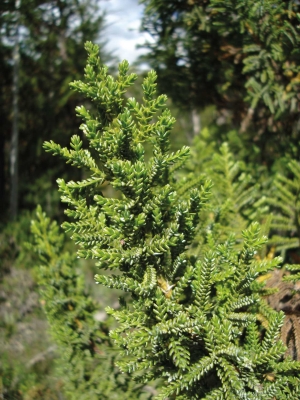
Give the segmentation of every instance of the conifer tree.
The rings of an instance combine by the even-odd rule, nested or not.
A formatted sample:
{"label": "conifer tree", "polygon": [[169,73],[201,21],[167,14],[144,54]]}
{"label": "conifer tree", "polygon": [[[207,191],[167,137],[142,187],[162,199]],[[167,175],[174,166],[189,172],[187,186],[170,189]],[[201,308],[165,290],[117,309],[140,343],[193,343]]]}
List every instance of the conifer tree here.
{"label": "conifer tree", "polygon": [[[95,259],[100,270],[110,270],[110,274],[96,274],[96,282],[108,287],[121,289],[131,295],[131,302],[121,299],[122,307],[119,311],[108,307],[107,312],[115,317],[119,326],[109,334],[120,350],[122,358],[117,364],[122,371],[131,374],[137,381],[147,382],[160,377],[165,383],[157,399],[288,399],[300,397],[299,363],[284,358],[285,348],[279,337],[284,315],[269,308],[260,295],[265,293],[264,284],[256,279],[280,264],[281,259],[257,260],[254,256],[267,239],[261,235],[258,223],[251,224],[242,234],[243,244],[237,249],[235,235],[229,235],[219,244],[207,229],[206,245],[196,256],[188,254],[198,230],[197,225],[202,223],[201,215],[211,195],[211,182],[204,178],[200,186],[186,190],[183,196],[178,193],[175,172],[189,155],[189,150],[185,147],[174,153],[169,152],[169,136],[174,120],[165,106],[166,96],[155,96],[156,74],[151,70],[142,84],[144,96],[141,104],[133,98],[124,99],[123,95],[136,78],[134,74],[128,74],[128,63],[124,60],[119,66],[119,75],[114,79],[100,63],[97,46],[87,42],[88,61],[85,71],[85,81],[75,81],[72,87],[92,100],[98,111],[95,115],[83,106],[76,108],[77,113],[83,120],[82,128],[90,149],[84,147],[78,134],[71,137],[71,149],[64,148],[52,141],[44,143],[45,149],[64,158],[66,162],[90,172],[86,180],[65,182],[62,178],[58,180],[62,201],[68,204],[66,213],[73,221],[62,224],[79,246],[78,257]],[[104,186],[110,186],[110,191],[104,190]]]}
{"label": "conifer tree", "polygon": [[58,352],[61,357],[58,361],[59,373],[64,383],[63,390],[68,399],[94,400],[129,399],[150,399],[152,395],[146,392],[141,385],[137,385],[130,381],[128,375],[120,373],[115,366],[116,352],[112,352],[112,345],[107,324],[96,321],[94,315],[97,309],[97,304],[87,295],[83,275],[78,273],[76,262],[76,255],[65,250],[66,236],[60,232],[56,222],[51,222],[38,206],[35,220],[32,223],[31,229],[34,237],[34,244],[32,248],[38,255],[39,265],[36,269],[36,274],[44,307],[54,340],[58,343]]}

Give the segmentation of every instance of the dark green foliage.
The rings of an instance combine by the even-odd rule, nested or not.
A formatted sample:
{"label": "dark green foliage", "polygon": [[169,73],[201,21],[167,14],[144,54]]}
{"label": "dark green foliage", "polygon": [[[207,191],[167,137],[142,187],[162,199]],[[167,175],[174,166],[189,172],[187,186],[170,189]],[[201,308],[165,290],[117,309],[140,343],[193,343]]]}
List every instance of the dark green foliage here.
{"label": "dark green foliage", "polygon": [[299,66],[300,51],[299,40],[299,16],[300,7],[298,1],[268,0],[258,2],[245,0],[193,0],[183,1],[141,0],[146,6],[143,22],[143,29],[155,39],[146,45],[150,52],[146,57],[158,74],[160,91],[169,95],[181,108],[202,109],[209,105],[214,105],[224,117],[230,120],[229,129],[235,127],[243,133],[247,131],[251,138],[248,145],[252,146],[254,139],[261,150],[261,158],[271,164],[276,156],[282,153],[283,149],[294,157],[299,157],[299,127],[298,123],[300,71]]}
{"label": "dark green foliage", "polygon": [[[69,83],[81,76],[84,66],[85,55],[83,47],[86,40],[94,40],[99,42],[99,33],[103,28],[104,19],[97,0],[67,0],[61,1],[43,0],[22,0],[20,7],[20,57],[19,124],[19,205],[20,209],[35,209],[37,203],[41,204],[52,215],[59,215],[59,197],[55,189],[55,177],[59,175],[75,179],[79,178],[78,172],[64,166],[50,159],[42,152],[42,142],[48,138],[59,140],[66,145],[77,126],[76,116],[73,111],[77,103],[82,100],[80,96],[75,96],[70,89]],[[13,32],[16,0],[2,0],[0,4],[0,76],[1,90],[0,94],[1,108],[0,163],[0,197],[3,204],[0,211],[1,217],[7,217],[4,211],[8,205],[8,197],[10,188],[9,175],[9,159],[8,152],[11,134],[12,102],[11,94],[12,88],[12,46],[14,42]],[[107,60],[111,57],[104,52],[101,44],[101,57]]]}
{"label": "dark green foliage", "polygon": [[34,236],[34,248],[39,257],[41,264],[36,271],[38,282],[41,288],[41,295],[52,335],[59,346],[58,352],[61,356],[59,367],[64,383],[63,389],[67,399],[131,399],[148,399],[152,397],[143,391],[141,386],[134,385],[128,380],[128,376],[119,374],[114,365],[116,356],[111,349],[111,341],[108,335],[108,327],[103,323],[97,321],[94,316],[98,305],[87,295],[83,276],[76,271],[76,254],[72,254],[64,250],[65,242],[65,236],[59,232],[57,224],[46,217],[39,206],[37,210],[37,218],[32,224],[32,232]]}
{"label": "dark green foliage", "polygon": [[[269,308],[261,297],[265,286],[256,279],[280,264],[281,258],[260,261],[254,257],[267,239],[260,235],[259,225],[253,222],[242,234],[242,243],[237,247],[237,240],[233,234],[219,241],[206,229],[206,243],[196,257],[188,253],[200,228],[205,231],[202,216],[209,204],[212,189],[210,181],[204,177],[199,185],[187,187],[181,194],[174,173],[183,163],[189,152],[185,147],[175,153],[169,152],[169,136],[174,120],[165,108],[166,96],[155,97],[155,74],[152,70],[143,82],[144,102],[138,103],[134,98],[124,99],[123,94],[136,78],[133,74],[127,76],[128,66],[126,61],[119,65],[119,75],[114,79],[100,63],[97,46],[87,43],[86,48],[89,54],[85,75],[85,82],[74,82],[72,86],[92,100],[98,111],[95,115],[83,107],[77,107],[77,112],[83,119],[82,129],[88,141],[88,150],[76,134],[71,139],[71,150],[52,142],[45,142],[46,150],[60,156],[73,165],[88,171],[88,178],[79,182],[58,180],[62,200],[68,204],[67,214],[74,221],[62,224],[79,246],[78,256],[95,259],[98,267],[113,271],[111,275],[96,274],[96,282],[112,288],[121,289],[131,294],[131,301],[122,300],[122,306],[120,310],[106,309],[119,322],[118,327],[109,334],[120,349],[123,359],[117,362],[121,370],[130,374],[141,383],[161,377],[166,383],[157,398],[196,399],[289,399],[300,395],[299,363],[283,359],[285,348],[279,337],[284,315]],[[237,171],[225,146],[216,162],[222,167],[226,164],[225,177],[231,186],[219,187],[225,196],[230,195],[233,203]],[[243,196],[243,181],[239,198],[228,209],[238,206],[240,212],[247,203]],[[152,154],[145,158],[145,148],[150,148]],[[104,192],[103,185],[110,187]]]}

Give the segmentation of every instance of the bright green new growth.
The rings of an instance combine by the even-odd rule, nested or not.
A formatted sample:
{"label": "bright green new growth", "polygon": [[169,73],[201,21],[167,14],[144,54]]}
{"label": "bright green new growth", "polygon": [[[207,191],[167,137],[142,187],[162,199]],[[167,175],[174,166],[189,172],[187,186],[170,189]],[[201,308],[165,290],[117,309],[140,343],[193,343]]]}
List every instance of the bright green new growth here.
{"label": "bright green new growth", "polygon": [[[160,377],[166,382],[157,399],[197,399],[288,399],[300,397],[300,380],[295,377],[299,370],[299,363],[283,359],[285,348],[278,338],[284,315],[268,308],[262,299],[263,285],[255,279],[279,265],[281,259],[257,261],[254,256],[267,239],[259,235],[259,225],[255,223],[243,232],[243,248],[237,251],[235,237],[229,234],[223,243],[217,243],[208,228],[205,249],[197,257],[189,255],[189,248],[197,234],[201,213],[209,199],[211,183],[205,179],[200,188],[192,189],[181,195],[176,190],[177,184],[174,173],[190,153],[186,147],[175,153],[169,153],[169,134],[175,120],[165,108],[166,96],[155,97],[155,73],[150,71],[143,84],[143,103],[139,104],[134,98],[124,99],[125,89],[134,83],[135,75],[127,75],[128,62],[120,63],[118,77],[114,80],[100,64],[97,47],[87,42],[88,62],[85,71],[85,82],[74,82],[72,86],[92,100],[98,111],[96,117],[83,107],[77,107],[77,113],[85,120],[81,127],[91,150],[83,149],[83,141],[75,134],[71,139],[71,151],[52,142],[45,143],[46,150],[61,156],[74,165],[89,171],[90,177],[78,182],[58,180],[63,202],[68,204],[67,215],[75,220],[63,225],[79,246],[78,257],[95,258],[100,269],[116,271],[117,275],[96,275],[95,281],[109,287],[121,289],[131,294],[132,301],[127,304],[123,298],[121,310],[107,309],[119,322],[118,328],[110,333],[124,358],[118,364],[122,371],[130,373],[139,381],[146,382]],[[104,185],[112,186],[113,197],[105,197]],[[261,320],[267,320],[266,328],[262,328]],[[146,158],[145,153],[150,147],[151,155]]]}

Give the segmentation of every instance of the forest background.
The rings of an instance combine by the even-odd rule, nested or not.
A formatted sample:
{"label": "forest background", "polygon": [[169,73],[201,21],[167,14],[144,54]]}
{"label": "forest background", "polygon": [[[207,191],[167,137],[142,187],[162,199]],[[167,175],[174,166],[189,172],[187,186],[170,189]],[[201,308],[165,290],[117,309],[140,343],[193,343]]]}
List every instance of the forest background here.
{"label": "forest background", "polygon": [[[261,222],[266,222],[267,212],[279,217],[269,226],[270,246],[266,251],[280,253],[286,262],[298,263],[300,228],[298,195],[300,186],[299,165],[299,86],[300,82],[299,1],[266,1],[255,4],[247,1],[172,1],[144,0],[145,10],[141,29],[149,33],[154,40],[145,45],[150,52],[139,61],[148,64],[158,72],[158,91],[169,95],[169,106],[178,120],[171,137],[172,150],[176,150],[185,144],[192,146],[193,157],[186,170],[186,174],[206,173],[214,177],[224,202],[233,200],[233,215],[241,215],[244,220],[252,220],[233,199],[242,182],[244,191],[255,186],[255,191],[250,191],[245,202],[261,207]],[[111,74],[115,73],[118,62],[105,48],[102,34],[105,21],[100,1],[39,1],[35,0],[7,1],[1,3],[0,26],[1,32],[0,53],[1,104],[0,169],[1,231],[0,248],[1,255],[0,310],[1,369],[0,396],[5,399],[48,399],[69,398],[64,389],[66,383],[56,367],[61,357],[56,343],[48,332],[49,328],[43,310],[45,299],[39,295],[36,269],[37,259],[24,243],[31,241],[30,222],[35,216],[37,203],[53,219],[61,223],[65,218],[56,183],[58,177],[75,181],[82,178],[81,172],[49,156],[42,148],[43,141],[51,139],[66,147],[72,134],[78,132],[79,123],[74,110],[76,106],[87,101],[70,90],[69,83],[81,78],[86,61],[84,44],[87,40],[99,43],[101,60],[111,65]],[[104,307],[116,304],[119,294],[93,286],[95,267],[87,262],[80,262],[79,267],[85,278],[83,289],[72,296],[91,296],[97,321],[105,321]],[[291,317],[291,329],[295,333],[299,322],[299,308],[291,287],[286,287],[272,306],[282,309],[282,299],[285,295],[296,317]],[[294,183],[288,195],[282,185],[286,182],[280,176]],[[139,99],[142,95],[138,83],[132,90],[132,95]],[[294,333],[293,346],[299,348],[299,337]],[[74,251],[72,243],[67,240],[64,246]],[[228,174],[223,177],[225,162],[227,162]],[[145,393],[152,396],[154,389],[148,388]]]}

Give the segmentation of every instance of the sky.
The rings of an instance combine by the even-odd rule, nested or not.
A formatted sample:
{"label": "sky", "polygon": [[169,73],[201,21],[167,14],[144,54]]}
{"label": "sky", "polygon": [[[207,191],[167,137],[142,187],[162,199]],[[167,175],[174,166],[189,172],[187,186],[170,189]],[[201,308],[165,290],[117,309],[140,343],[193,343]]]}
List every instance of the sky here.
{"label": "sky", "polygon": [[101,3],[101,8],[106,11],[106,27],[104,32],[107,43],[106,48],[121,60],[127,59],[131,65],[136,60],[138,56],[146,52],[146,49],[136,49],[136,45],[144,43],[147,40],[151,40],[150,36],[145,33],[139,32],[139,29],[144,6],[138,4],[138,0],[107,0],[102,2]]}

